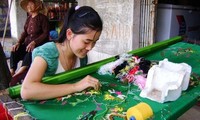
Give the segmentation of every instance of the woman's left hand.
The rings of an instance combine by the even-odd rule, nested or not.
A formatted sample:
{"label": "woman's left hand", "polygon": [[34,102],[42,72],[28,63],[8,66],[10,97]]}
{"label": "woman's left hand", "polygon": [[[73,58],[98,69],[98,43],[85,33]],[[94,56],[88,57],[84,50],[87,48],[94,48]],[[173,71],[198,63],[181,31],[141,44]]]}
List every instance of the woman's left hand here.
{"label": "woman's left hand", "polygon": [[35,47],[36,44],[33,40],[26,48],[27,53],[28,52],[32,52]]}

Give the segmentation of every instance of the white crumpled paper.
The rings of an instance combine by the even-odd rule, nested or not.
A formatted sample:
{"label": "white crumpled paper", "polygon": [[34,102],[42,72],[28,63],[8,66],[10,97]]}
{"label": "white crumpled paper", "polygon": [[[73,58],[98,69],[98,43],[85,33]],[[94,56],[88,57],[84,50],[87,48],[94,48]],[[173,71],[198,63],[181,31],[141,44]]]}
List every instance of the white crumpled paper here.
{"label": "white crumpled paper", "polygon": [[169,62],[168,59],[164,59],[163,61],[160,61],[158,65],[155,65],[151,67],[148,73],[147,78],[146,84],[143,90],[141,91],[140,96],[146,98],[162,103],[169,101],[174,101],[180,97],[181,95],[182,90],[186,90],[188,88],[190,77],[191,72],[192,68],[188,64],[184,63],[177,63]]}

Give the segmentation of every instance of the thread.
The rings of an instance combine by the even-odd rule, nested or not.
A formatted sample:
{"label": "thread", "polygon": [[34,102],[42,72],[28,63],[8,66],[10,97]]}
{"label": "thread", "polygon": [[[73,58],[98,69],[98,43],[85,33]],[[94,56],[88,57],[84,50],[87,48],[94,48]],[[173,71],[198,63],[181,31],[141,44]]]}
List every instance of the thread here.
{"label": "thread", "polygon": [[127,120],[145,120],[153,115],[153,112],[151,108],[147,103],[142,102],[128,109],[126,114],[127,118]]}
{"label": "thread", "polygon": [[22,116],[25,116],[30,115],[26,112],[20,112],[22,113],[18,113],[18,114],[14,116],[14,120],[18,120],[18,118]]}

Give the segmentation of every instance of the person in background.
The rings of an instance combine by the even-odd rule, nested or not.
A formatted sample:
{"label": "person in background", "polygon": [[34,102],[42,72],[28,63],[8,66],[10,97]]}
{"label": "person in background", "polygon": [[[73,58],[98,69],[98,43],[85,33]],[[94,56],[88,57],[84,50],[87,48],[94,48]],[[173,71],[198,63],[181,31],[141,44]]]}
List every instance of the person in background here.
{"label": "person in background", "polygon": [[[12,47],[10,61],[10,71],[13,78],[11,81],[10,86],[14,86],[17,82],[25,76],[26,72],[29,68],[32,61],[32,52],[34,49],[35,48],[49,41],[49,24],[48,17],[40,13],[44,6],[40,0],[22,0],[20,3],[21,6],[29,15],[26,20],[24,27],[24,31],[21,35],[21,36],[17,43]],[[21,59],[22,61],[22,65],[16,73],[16,71],[18,64]]]}
{"label": "person in background", "polygon": [[42,83],[42,78],[45,76],[50,76],[59,73],[67,71],[81,66],[81,59],[85,58],[90,50],[94,47],[100,36],[103,28],[103,24],[101,19],[99,15],[93,8],[88,6],[84,6],[80,7],[76,6],[69,9],[67,14],[64,19],[64,24],[61,30],[60,35],[58,40],[54,42],[49,42],[41,46],[34,49],[33,54],[33,61],[29,70],[22,84],[21,91],[21,95],[22,99],[29,100],[38,100],[49,99],[59,97],[76,92],[82,91],[87,88],[93,88],[97,91],[101,85],[98,79],[88,75],[81,80],[75,83],[69,83],[53,85],[51,84]]}
{"label": "person in background", "polygon": [[53,30],[49,32],[49,39],[50,41],[54,41],[58,39],[58,32],[55,30]]}
{"label": "person in background", "polygon": [[50,42],[51,41],[59,39],[58,38],[58,33],[56,29],[56,28],[58,25],[57,26],[58,22],[57,24],[58,17],[57,19],[56,14],[54,10],[50,9],[48,13],[49,19],[50,28],[49,37]]}

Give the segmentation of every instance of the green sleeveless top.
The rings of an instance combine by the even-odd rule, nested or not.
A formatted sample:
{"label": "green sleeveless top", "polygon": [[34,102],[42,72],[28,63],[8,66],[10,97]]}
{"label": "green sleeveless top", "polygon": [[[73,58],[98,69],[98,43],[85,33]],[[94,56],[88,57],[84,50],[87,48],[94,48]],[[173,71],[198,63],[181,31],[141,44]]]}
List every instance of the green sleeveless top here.
{"label": "green sleeveless top", "polygon": [[[33,50],[32,55],[32,59],[33,59],[37,56],[39,56],[43,58],[47,63],[47,68],[44,76],[47,76],[54,75],[57,69],[58,65],[59,52],[57,48],[55,43],[53,42],[49,42],[44,44],[43,45],[38,47]],[[80,58],[80,66],[82,67],[87,65],[88,60],[87,56],[84,58]]]}

